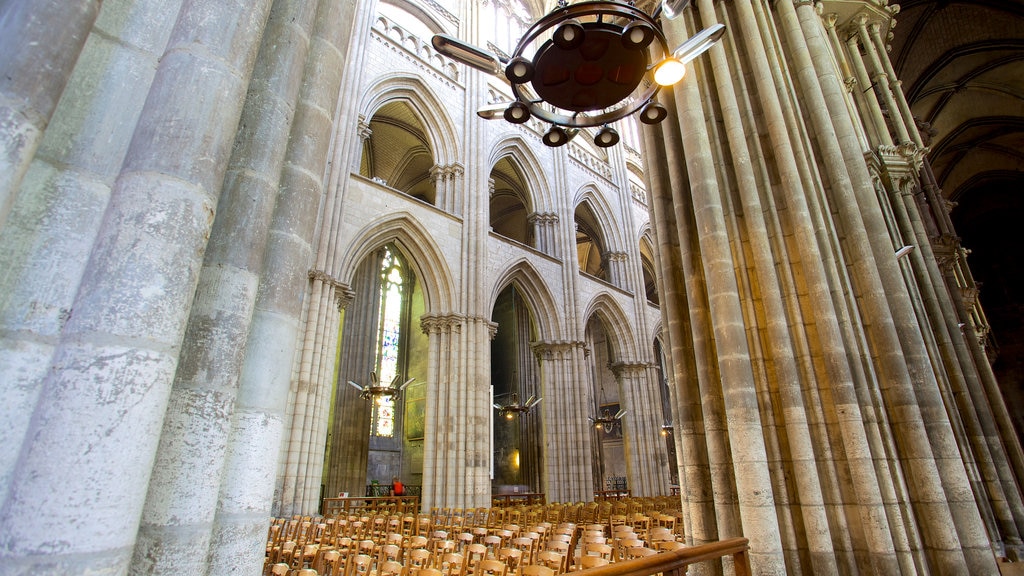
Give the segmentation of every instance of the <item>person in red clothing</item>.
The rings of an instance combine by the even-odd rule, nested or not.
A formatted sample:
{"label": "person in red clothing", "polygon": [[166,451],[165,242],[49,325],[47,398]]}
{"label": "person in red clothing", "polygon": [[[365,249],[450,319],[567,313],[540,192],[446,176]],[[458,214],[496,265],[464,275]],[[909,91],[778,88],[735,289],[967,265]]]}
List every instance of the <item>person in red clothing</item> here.
{"label": "person in red clothing", "polygon": [[404,495],[404,486],[397,476],[393,477],[391,491],[391,496],[400,496]]}

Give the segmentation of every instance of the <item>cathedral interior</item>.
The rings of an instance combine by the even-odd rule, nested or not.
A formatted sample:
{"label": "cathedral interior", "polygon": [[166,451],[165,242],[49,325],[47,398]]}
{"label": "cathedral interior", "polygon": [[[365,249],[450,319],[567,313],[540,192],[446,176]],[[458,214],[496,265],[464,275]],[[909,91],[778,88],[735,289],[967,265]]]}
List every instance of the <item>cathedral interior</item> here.
{"label": "cathedral interior", "polygon": [[[673,500],[687,547],[746,537],[752,574],[988,575],[1023,565],[1024,523],[1024,236],[1013,232],[1024,214],[1024,0],[234,0],[39,0],[0,3],[0,444],[0,575],[254,575],[264,566],[268,526],[274,519],[323,515],[325,498],[384,495],[398,477],[423,511],[490,507],[504,494],[535,494],[553,503],[588,504],[611,492]],[[718,26],[725,32],[688,61],[680,82],[657,88],[655,60]],[[658,31],[651,45],[621,45],[643,65],[602,68],[609,37],[648,17]],[[513,56],[521,49],[554,50],[580,55],[573,72],[556,62],[520,79]],[[554,42],[561,27],[521,43],[537,23],[565,12],[592,36],[582,45]],[[621,100],[571,109],[603,73],[610,91],[633,79]],[[691,567],[691,574],[738,574],[730,561]],[[473,48],[462,60],[439,48],[444,37]],[[516,99],[532,91],[529,115],[513,117]],[[568,77],[576,83],[566,103],[551,100]],[[599,4],[610,16],[579,11]]]}

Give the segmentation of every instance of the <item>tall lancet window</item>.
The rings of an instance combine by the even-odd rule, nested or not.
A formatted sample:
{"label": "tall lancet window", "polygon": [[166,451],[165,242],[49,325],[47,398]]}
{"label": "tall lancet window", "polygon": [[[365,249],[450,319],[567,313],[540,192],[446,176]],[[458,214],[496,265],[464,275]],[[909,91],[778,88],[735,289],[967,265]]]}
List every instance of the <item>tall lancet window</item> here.
{"label": "tall lancet window", "polygon": [[[400,373],[400,347],[402,343],[402,320],[406,314],[407,302],[407,294],[406,269],[400,257],[389,248],[385,248],[380,270],[381,278],[375,368],[381,385],[398,384],[397,380]],[[393,437],[395,432],[395,402],[390,396],[378,395],[375,399],[371,428],[372,435],[385,437]]]}

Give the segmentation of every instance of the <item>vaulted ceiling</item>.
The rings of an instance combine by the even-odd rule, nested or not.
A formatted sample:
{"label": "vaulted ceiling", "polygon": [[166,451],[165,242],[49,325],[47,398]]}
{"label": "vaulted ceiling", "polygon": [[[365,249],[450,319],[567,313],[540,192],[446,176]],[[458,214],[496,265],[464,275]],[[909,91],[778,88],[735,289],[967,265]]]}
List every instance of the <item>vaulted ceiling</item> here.
{"label": "vaulted ceiling", "polygon": [[1008,398],[1011,414],[1024,415],[1024,190],[1024,0],[902,0],[893,33],[890,56],[916,117],[929,125],[930,163],[946,198],[953,203],[951,216],[964,246],[972,251],[967,261],[981,286],[980,297],[992,329],[996,373]]}

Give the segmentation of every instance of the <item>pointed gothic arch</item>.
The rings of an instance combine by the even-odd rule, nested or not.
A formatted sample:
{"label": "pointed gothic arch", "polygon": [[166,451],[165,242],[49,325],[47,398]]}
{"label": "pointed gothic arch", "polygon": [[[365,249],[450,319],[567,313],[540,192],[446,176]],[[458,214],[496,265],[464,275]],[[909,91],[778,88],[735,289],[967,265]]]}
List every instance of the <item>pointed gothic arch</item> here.
{"label": "pointed gothic arch", "polygon": [[511,264],[494,282],[490,295],[490,306],[492,310],[499,296],[509,285],[515,284],[519,287],[524,298],[533,312],[538,332],[538,340],[559,340],[563,337],[560,328],[564,323],[563,315],[556,304],[549,287],[543,277],[529,260],[523,258]]}
{"label": "pointed gothic arch", "polygon": [[591,300],[582,316],[584,327],[594,317],[599,318],[606,326],[616,361],[622,362],[627,361],[631,362],[646,355],[640,355],[637,345],[633,325],[615,299],[608,292],[601,292]]}
{"label": "pointed gothic arch", "polygon": [[358,266],[371,252],[389,243],[394,243],[405,254],[423,289],[425,313],[444,313],[452,310],[455,304],[457,289],[452,280],[452,275],[443,252],[427,229],[407,212],[398,212],[369,223],[355,234],[344,256],[338,264],[336,276],[344,283],[351,283]]}
{"label": "pointed gothic arch", "polygon": [[371,118],[377,110],[392,102],[406,102],[426,129],[427,138],[437,164],[447,164],[455,162],[460,156],[457,126],[449,116],[444,102],[434,92],[427,83],[417,76],[405,74],[384,75],[370,83],[364,92],[359,107],[359,117],[366,119]]}

